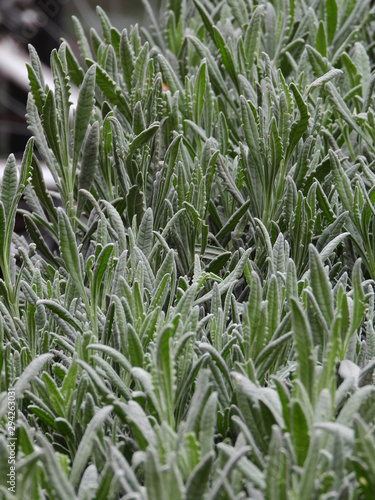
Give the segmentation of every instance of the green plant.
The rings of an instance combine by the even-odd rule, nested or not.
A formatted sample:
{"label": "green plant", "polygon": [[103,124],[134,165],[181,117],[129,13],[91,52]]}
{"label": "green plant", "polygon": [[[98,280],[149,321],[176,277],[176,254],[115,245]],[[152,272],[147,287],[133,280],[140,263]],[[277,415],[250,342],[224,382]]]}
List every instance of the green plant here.
{"label": "green plant", "polygon": [[[21,498],[138,499],[213,498],[374,498],[375,363],[373,230],[374,224],[373,46],[373,12],[366,1],[196,1],[168,1],[150,33],[137,27],[119,34],[99,7],[103,36],[92,30],[88,40],[78,20],[74,20],[81,56],[79,61],[66,41],[50,57],[55,90],[46,87],[37,54],[30,47],[28,123],[33,136],[25,153],[18,182],[13,157],[9,158],[1,190],[2,228],[0,326],[0,468],[6,463],[6,390],[14,385],[17,399],[17,495]],[[21,263],[13,264],[10,245],[16,208],[22,192],[31,210],[22,211],[30,241],[13,234]],[[33,154],[33,142],[56,182],[61,207],[45,188],[38,157]],[[75,109],[70,102],[71,86],[78,86],[79,98]],[[1,491],[5,498],[13,498],[1,476]],[[59,249],[55,251],[46,244],[47,234]]]}

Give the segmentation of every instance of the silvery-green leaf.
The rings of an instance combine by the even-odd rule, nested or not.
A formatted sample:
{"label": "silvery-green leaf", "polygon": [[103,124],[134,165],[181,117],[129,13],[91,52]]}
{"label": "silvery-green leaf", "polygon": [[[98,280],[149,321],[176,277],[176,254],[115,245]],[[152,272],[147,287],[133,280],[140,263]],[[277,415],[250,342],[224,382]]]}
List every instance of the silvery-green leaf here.
{"label": "silvery-green leaf", "polygon": [[349,398],[345,403],[337,419],[337,422],[344,425],[350,425],[352,422],[355,416],[362,413],[362,409],[365,411],[366,415],[369,420],[366,419],[368,423],[373,419],[374,412],[375,408],[375,386],[364,386],[355,391]]}
{"label": "silvery-green leaf", "polygon": [[204,495],[208,485],[214,458],[214,453],[211,451],[205,455],[201,461],[197,464],[189,476],[188,481],[186,487],[186,500],[195,500],[198,498],[202,498]]}
{"label": "silvery-green leaf", "polygon": [[302,308],[296,300],[292,297],[292,325],[298,363],[298,371],[299,377],[310,397],[312,397],[313,392],[315,367],[313,357],[313,352],[312,333],[305,314]]}
{"label": "silvery-green leaf", "polygon": [[340,76],[343,72],[342,70],[333,68],[322,76],[313,81],[306,89],[305,92],[306,95],[313,89],[321,86],[330,81],[338,76]]}
{"label": "silvery-green leaf", "polygon": [[83,500],[88,498],[92,498],[95,494],[97,490],[98,486],[98,482],[99,477],[97,469],[95,465],[91,463],[84,472],[79,486],[78,495],[79,500]]}
{"label": "silvery-green leaf", "polygon": [[82,473],[92,452],[92,449],[98,432],[114,408],[111,406],[105,406],[98,410],[90,422],[80,442],[77,450],[74,459],[70,473],[70,481],[74,486],[78,485]]}
{"label": "silvery-green leaf", "polygon": [[141,223],[139,227],[137,238],[137,246],[142,250],[146,257],[148,257],[150,253],[152,248],[153,232],[153,216],[152,209],[148,208],[144,214]]}
{"label": "silvery-green leaf", "polygon": [[42,460],[49,483],[56,499],[61,500],[70,500],[75,497],[75,492],[73,487],[69,481],[64,470],[63,469],[56,453],[54,449],[47,439],[42,433],[37,433],[36,440],[43,451]]}
{"label": "silvery-green leaf", "polygon": [[310,245],[309,249],[310,259],[310,280],[313,292],[322,313],[328,325],[332,323],[334,313],[332,295],[332,288],[329,282],[329,280],[324,268],[322,260],[319,254],[313,245]]}
{"label": "silvery-green leaf", "polygon": [[86,36],[85,36],[83,28],[79,20],[76,16],[72,16],[76,37],[78,38],[78,45],[80,49],[81,54],[84,60],[93,58],[92,57],[92,53]]}
{"label": "silvery-green leaf", "polygon": [[[96,121],[90,129],[84,146],[81,167],[78,180],[78,190],[84,189],[89,192],[95,179],[98,165],[98,158],[100,138],[100,130],[99,123]],[[85,201],[79,190],[78,194],[77,211],[77,218],[80,215]]]}
{"label": "silvery-green leaf", "polygon": [[49,353],[45,354],[42,354],[34,359],[24,370],[15,385],[16,395],[17,399],[22,398],[24,392],[30,385],[30,384],[35,378],[46,363],[52,359],[53,355]]}
{"label": "silvery-green leaf", "polygon": [[128,34],[126,29],[124,29],[121,34],[120,51],[121,64],[123,72],[123,77],[129,93],[131,92],[131,88],[132,74],[134,70],[134,53],[132,48],[129,42]]}
{"label": "silvery-green leaf", "polygon": [[73,160],[73,169],[76,168],[78,160],[93,110],[95,101],[95,92],[96,68],[94,64],[87,72],[82,83],[79,94],[75,117],[74,127]]}
{"label": "silvery-green leaf", "polygon": [[69,220],[63,209],[59,207],[58,209],[59,244],[61,252],[66,268],[85,303],[86,305],[88,302],[86,291],[83,282],[78,250],[77,245],[76,238]]}
{"label": "silvery-green leaf", "polygon": [[17,191],[18,181],[16,162],[15,158],[12,153],[8,158],[4,169],[1,186],[1,194],[0,199],[3,205],[6,216],[8,218],[10,214],[12,204],[15,197]]}
{"label": "silvery-green leaf", "polygon": [[264,14],[264,5],[258,5],[252,14],[251,19],[245,34],[244,47],[246,57],[247,65],[247,70],[250,71],[253,65],[255,56],[258,48],[261,32],[261,24],[262,18]]}
{"label": "silvery-green leaf", "polygon": [[326,22],[327,40],[329,47],[332,43],[336,32],[338,19],[338,9],[336,0],[326,0],[326,6],[325,4],[326,12]]}
{"label": "silvery-green leaf", "polygon": [[96,6],[96,12],[100,20],[101,25],[104,37],[105,40],[107,44],[111,44],[111,24],[108,17],[104,11],[100,6]]}

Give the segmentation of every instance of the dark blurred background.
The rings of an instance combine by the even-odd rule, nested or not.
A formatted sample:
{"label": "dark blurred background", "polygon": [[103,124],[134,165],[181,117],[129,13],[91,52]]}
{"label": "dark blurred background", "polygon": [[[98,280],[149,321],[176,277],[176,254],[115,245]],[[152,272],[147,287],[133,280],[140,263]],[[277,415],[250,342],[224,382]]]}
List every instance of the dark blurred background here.
{"label": "dark blurred background", "polygon": [[[58,47],[61,38],[68,40],[74,51],[79,54],[75,38],[71,16],[76,15],[80,20],[88,36],[90,27],[94,27],[101,34],[100,24],[95,11],[96,5],[100,5],[107,14],[115,27],[121,30],[137,23],[141,26],[148,26],[149,22],[146,16],[141,0],[6,0],[0,0],[0,175],[7,156],[12,152],[19,158],[22,154],[25,145],[29,136],[25,121],[25,111],[28,88],[28,82],[25,64],[29,59],[27,46],[30,42],[36,49],[43,63],[48,67],[51,50]],[[158,12],[160,0],[149,0],[155,12]]]}

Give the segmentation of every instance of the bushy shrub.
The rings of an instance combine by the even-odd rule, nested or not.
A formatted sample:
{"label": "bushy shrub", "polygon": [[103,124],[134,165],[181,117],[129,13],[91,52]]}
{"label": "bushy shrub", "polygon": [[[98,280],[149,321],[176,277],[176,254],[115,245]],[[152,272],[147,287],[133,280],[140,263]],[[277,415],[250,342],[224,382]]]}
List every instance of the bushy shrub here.
{"label": "bushy shrub", "polygon": [[[37,52],[30,46],[28,123],[31,134],[18,175],[14,156],[9,156],[2,183],[0,202],[0,264],[4,279],[0,281],[0,490],[4,498],[43,499],[258,499],[375,498],[375,345],[374,316],[375,242],[375,190],[374,13],[368,0],[227,0],[169,0],[150,30],[117,31],[99,7],[102,36],[92,29],[88,39],[78,19],[74,20],[81,56],[79,61],[66,40],[50,57],[55,89],[46,87]],[[16,388],[17,494],[8,491],[8,389]],[[22,212],[30,240],[13,234],[15,215],[22,194],[30,210]],[[40,161],[47,165],[57,186],[59,203],[44,185]],[[78,88],[78,101],[73,107],[71,95]],[[57,252],[46,241],[55,241]]]}

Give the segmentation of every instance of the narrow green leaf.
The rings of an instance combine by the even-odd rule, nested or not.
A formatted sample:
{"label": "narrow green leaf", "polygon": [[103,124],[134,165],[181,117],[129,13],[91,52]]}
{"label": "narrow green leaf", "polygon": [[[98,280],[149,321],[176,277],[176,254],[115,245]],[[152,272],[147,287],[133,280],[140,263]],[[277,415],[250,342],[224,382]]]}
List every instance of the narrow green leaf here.
{"label": "narrow green leaf", "polygon": [[144,114],[142,108],[142,102],[138,101],[135,106],[133,116],[133,128],[135,136],[137,136],[140,134],[145,130],[146,126]]}
{"label": "narrow green leaf", "polygon": [[212,467],[214,460],[214,452],[212,451],[205,455],[201,461],[195,466],[188,479],[186,486],[186,500],[195,500],[199,498],[204,498],[205,493],[209,485],[209,481]]}
{"label": "narrow green leaf", "polygon": [[350,233],[348,232],[342,232],[344,233],[340,234],[327,243],[327,245],[322,248],[320,252],[320,258],[322,262],[323,262],[334,253],[338,245],[342,242],[348,237]]}
{"label": "narrow green leaf", "polygon": [[232,54],[228,48],[221,33],[216,26],[213,27],[214,33],[214,40],[220,52],[222,61],[225,68],[228,74],[232,80],[236,87],[239,92],[239,87],[237,75],[238,72],[236,68],[236,64]]}
{"label": "narrow green leaf", "polygon": [[353,62],[357,69],[359,74],[361,74],[362,97],[366,96],[369,85],[371,78],[371,64],[369,56],[367,51],[364,45],[360,42],[356,42],[354,45]]}
{"label": "narrow green leaf", "polygon": [[323,75],[312,82],[306,89],[305,93],[306,95],[313,89],[319,87],[340,75],[343,74],[343,71],[339,69],[334,68],[329,71]]}
{"label": "narrow green leaf", "polygon": [[3,204],[0,200],[0,262],[2,267],[6,265],[4,261],[4,251],[6,247],[6,217]]}
{"label": "narrow green leaf", "polygon": [[336,0],[326,0],[326,18],[325,16],[326,28],[328,46],[331,46],[333,42],[336,31],[338,18],[338,10]]}
{"label": "narrow green leaf", "polygon": [[28,48],[32,67],[35,72],[35,74],[38,79],[42,89],[44,90],[45,86],[44,76],[39,56],[35,48],[30,44],[29,43]]}
{"label": "narrow green leaf", "polygon": [[[238,280],[241,276],[243,272],[251,251],[251,249],[247,249],[243,254],[237,264],[235,268],[219,285],[219,290],[221,294],[227,291],[229,287],[233,284],[234,281]],[[199,304],[211,299],[212,295],[212,290],[199,298],[194,302],[194,306],[195,305]]]}
{"label": "narrow green leaf", "polygon": [[124,29],[121,34],[120,49],[120,57],[124,80],[127,87],[128,92],[130,93],[132,89],[132,76],[134,69],[134,63],[135,59],[134,57],[134,53],[129,41],[128,34],[126,29]]}
{"label": "narrow green leaf", "polygon": [[366,310],[366,305],[365,294],[363,290],[361,267],[361,259],[359,259],[355,262],[352,273],[353,297],[353,315],[349,335],[353,334],[356,329],[359,328],[363,321]]}
{"label": "narrow green leaf", "polygon": [[45,410],[45,409],[35,405],[30,404],[32,405],[28,405],[28,410],[35,415],[43,422],[54,429],[55,429],[55,417],[53,413]]}
{"label": "narrow green leaf", "polygon": [[324,57],[327,57],[327,43],[325,29],[323,21],[320,21],[316,37],[316,42],[315,47],[318,52]]}
{"label": "narrow green leaf", "polygon": [[[113,475],[118,473],[119,469],[125,472],[124,474],[116,477],[116,481],[118,481],[121,485],[128,493],[133,494],[136,492],[141,495],[141,486],[138,481],[137,477],[133,469],[124,457],[121,451],[116,447],[112,445],[110,449],[110,458],[109,462],[110,466],[113,470]],[[108,490],[112,492],[112,488],[110,488],[112,481],[112,477],[110,477],[110,482]],[[107,496],[100,497],[98,494],[97,498],[107,498]],[[142,496],[139,498],[143,498]]]}
{"label": "narrow green leaf", "polygon": [[114,408],[111,406],[103,406],[95,415],[87,427],[78,447],[72,466],[69,479],[73,486],[77,486],[84,469],[91,454],[98,431],[104,423]]}
{"label": "narrow green leaf", "polygon": [[149,0],[141,0],[141,1],[144,6],[146,12],[151,21],[152,26],[157,39],[158,46],[165,50],[165,45],[164,38],[159,27],[160,24],[158,22],[155,16],[154,12],[150,3]]}
{"label": "narrow green leaf", "polygon": [[306,48],[309,60],[314,73],[315,77],[322,77],[325,73],[329,72],[331,68],[331,64],[314,48],[309,45],[306,45]]}
{"label": "narrow green leaf", "polygon": [[300,401],[296,400],[292,400],[291,409],[291,418],[290,425],[291,433],[294,444],[295,449],[298,462],[298,465],[303,466],[308,452],[309,446],[309,437],[310,431],[306,415],[301,405]]}
{"label": "narrow green leaf", "polygon": [[82,84],[85,74],[68,42],[64,39],[63,44],[65,47],[65,53],[69,75],[71,79],[75,84],[78,88]]}
{"label": "narrow green leaf", "polygon": [[124,224],[120,215],[116,208],[110,203],[102,198],[101,203],[105,206],[106,210],[107,216],[112,227],[116,231],[119,245],[119,254],[121,255],[124,250],[126,250],[127,246],[126,235],[125,231]]}
{"label": "narrow green leaf", "polygon": [[171,325],[164,328],[158,339],[157,352],[158,379],[159,381],[161,392],[164,403],[165,416],[168,420],[169,425],[174,426],[174,407],[175,385],[175,378],[173,358],[170,344],[171,342],[171,338],[175,331],[175,326]]}
{"label": "narrow green leaf", "polygon": [[37,226],[34,222],[30,216],[25,214],[24,219],[25,225],[27,232],[32,240],[36,245],[37,249],[40,253],[47,261],[53,265],[57,266],[57,262],[51,251],[45,241]]}
{"label": "narrow green leaf", "polygon": [[81,333],[83,333],[82,327],[79,323],[70,312],[59,303],[53,300],[47,299],[38,300],[37,305],[39,304],[45,306],[64,321],[71,325],[76,330]]}
{"label": "narrow green leaf", "polygon": [[239,26],[241,26],[248,20],[244,16],[247,14],[245,5],[244,1],[232,0],[228,0],[228,5],[235,19]]}
{"label": "narrow green leaf", "polygon": [[28,46],[31,62],[31,66],[28,64],[26,64],[31,91],[39,112],[41,112],[45,101],[46,88],[42,69],[40,60],[38,55],[34,47],[30,43]]}
{"label": "narrow green leaf", "polygon": [[81,166],[78,181],[77,217],[79,217],[85,203],[85,199],[80,192],[81,188],[89,192],[95,180],[98,165],[99,157],[100,131],[99,122],[96,121],[90,129],[84,146]]}
{"label": "narrow green leaf", "polygon": [[272,429],[272,435],[268,451],[269,459],[267,469],[266,482],[265,499],[270,500],[284,498],[286,497],[284,490],[285,486],[285,477],[282,477],[282,470],[281,470],[283,458],[283,437],[280,429],[276,425]]}
{"label": "narrow green leaf", "polygon": [[259,143],[259,136],[258,125],[256,119],[256,111],[254,106],[250,106],[249,102],[242,96],[240,96],[242,119],[243,125],[246,141],[250,151],[252,157],[256,165],[259,172],[261,171],[261,167],[262,163],[261,159]]}
{"label": "narrow green leaf", "polygon": [[138,225],[141,221],[145,210],[145,204],[144,195],[137,185],[133,185],[130,189],[127,196],[127,210],[128,214],[129,222],[132,223],[133,218],[136,214]]}
{"label": "narrow green leaf", "polygon": [[52,359],[53,355],[49,353],[45,353],[47,354],[42,354],[35,358],[31,362],[23,371],[21,375],[17,381],[15,385],[16,397],[18,399],[22,398],[25,391],[37,376],[40,371],[46,363]]}
{"label": "narrow green leaf", "polygon": [[166,497],[164,491],[164,482],[162,481],[163,475],[161,469],[161,464],[159,463],[158,456],[156,451],[153,447],[149,447],[148,450],[147,457],[145,465],[145,483],[147,494],[147,500],[159,500]]}
{"label": "narrow green leaf", "polygon": [[96,261],[93,276],[93,285],[92,292],[96,298],[97,298],[101,284],[102,284],[103,277],[106,271],[109,266],[108,262],[112,253],[114,245],[113,243],[109,243],[104,246],[99,255]]}
{"label": "narrow green leaf", "polygon": [[10,214],[12,205],[17,191],[18,184],[18,180],[16,162],[15,158],[12,153],[8,158],[5,167],[2,179],[1,191],[1,195],[0,200],[2,202],[7,219]]}
{"label": "narrow green leaf", "polygon": [[96,66],[94,65],[89,68],[85,76],[80,89],[75,117],[74,128],[73,159],[73,172],[76,168],[79,156],[93,110],[95,102],[95,92],[96,70]]}
{"label": "narrow green leaf", "polygon": [[199,349],[203,352],[208,352],[217,365],[220,371],[226,379],[230,387],[231,385],[232,387],[232,383],[229,370],[228,367],[223,358],[217,350],[210,344],[206,342],[200,342],[197,344]]}
{"label": "narrow green leaf", "polygon": [[196,7],[204,24],[204,25],[214,43],[215,41],[214,22],[210,16],[210,15],[202,3],[197,0],[194,0],[195,7]]}
{"label": "narrow green leaf", "polygon": [[150,253],[152,248],[153,234],[153,213],[151,208],[148,208],[144,214],[141,223],[139,227],[137,238],[137,245],[142,251],[147,258]]}
{"label": "narrow green leaf", "polygon": [[264,14],[264,6],[259,4],[255,10],[254,10],[249,24],[245,34],[244,47],[245,54],[246,58],[247,70],[250,71],[253,65],[255,56],[257,55],[257,50],[258,50],[261,32],[261,24],[262,18]]}
{"label": "narrow green leaf", "polygon": [[79,20],[76,16],[72,16],[72,18],[74,26],[76,36],[78,40],[78,45],[80,49],[82,57],[84,60],[92,58],[92,54],[89,43]]}
{"label": "narrow green leaf", "polygon": [[194,116],[196,124],[199,125],[201,124],[201,118],[204,106],[204,99],[206,87],[206,72],[207,64],[204,58],[201,63],[195,79],[194,94],[194,98],[193,102],[194,108]]}
{"label": "narrow green leaf", "polygon": [[373,417],[375,409],[375,386],[366,386],[360,388],[352,395],[349,398],[346,402],[337,419],[337,423],[347,426],[350,426],[352,423],[354,418],[359,415],[365,410],[367,410],[368,419],[366,419],[366,423],[370,423],[370,421],[373,421]]}
{"label": "narrow green leaf", "polygon": [[63,209],[59,206],[58,210],[59,244],[61,253],[67,269],[75,285],[79,291],[86,305],[88,305],[88,301],[85,288],[83,282],[79,256],[75,235],[69,220]]}
{"label": "narrow green leaf", "polygon": [[[316,480],[317,476],[321,453],[322,445],[321,433],[315,430],[310,438],[310,442],[306,459],[305,460],[305,466],[303,469],[303,474],[301,480],[299,494],[303,497],[307,491],[311,492],[314,491],[314,484]],[[303,445],[301,445],[301,450],[303,450]]]}
{"label": "narrow green leaf", "polygon": [[335,181],[335,185],[340,197],[342,203],[345,209],[351,214],[353,210],[354,198],[353,191],[348,177],[346,173],[343,169],[340,163],[339,159],[337,155],[333,150],[329,150],[329,154],[331,166],[333,174]]}
{"label": "narrow green leaf", "polygon": [[153,446],[157,445],[156,435],[151,424],[145,412],[141,406],[135,401],[129,401],[124,408],[131,427],[136,436],[140,446],[142,450],[146,450],[149,445]]}
{"label": "narrow green leaf", "polygon": [[299,121],[293,123],[291,129],[288,149],[286,154],[286,158],[288,159],[301,138],[306,131],[308,126],[309,116],[308,108],[295,84],[291,82],[290,87],[294,95],[298,108],[300,115]]}
{"label": "narrow green leaf", "polygon": [[152,139],[158,130],[160,125],[159,122],[154,122],[156,123],[151,124],[148,128],[142,131],[139,135],[135,137],[131,143],[129,145],[129,153],[130,155],[134,154],[137,149],[141,147]]}
{"label": "narrow green leaf", "polygon": [[184,99],[185,93],[178,77],[170,64],[167,60],[162,54],[158,54],[158,59],[161,69],[164,81],[168,87],[172,94],[178,91],[181,99]]}
{"label": "narrow green leaf", "polygon": [[63,157],[62,148],[59,129],[58,124],[57,112],[56,108],[55,99],[52,91],[50,89],[47,94],[43,108],[42,115],[43,127],[49,144],[52,150],[57,161],[62,169],[63,167]]}
{"label": "narrow green leaf", "polygon": [[60,136],[61,140],[63,157],[63,161],[67,164],[69,156],[69,114],[71,102],[70,101],[71,94],[69,80],[61,61],[56,50],[54,49],[51,56],[51,68],[52,70],[55,88],[55,100],[59,123]]}
{"label": "narrow green leaf", "polygon": [[332,322],[334,313],[333,306],[332,289],[327,275],[324,269],[322,261],[318,252],[314,246],[310,244],[309,249],[310,275],[310,279],[312,290],[321,311],[329,327]]}
{"label": "narrow green leaf", "polygon": [[207,65],[212,83],[214,84],[217,89],[221,92],[231,106],[233,106],[232,98],[229,93],[228,88],[220,71],[217,63],[215,59],[209,49],[196,37],[189,35],[188,34],[187,39],[191,41],[199,55],[202,59],[206,58]]}
{"label": "narrow green leaf", "polygon": [[48,190],[47,190],[42,171],[40,164],[36,156],[33,154],[31,162],[31,183],[34,190],[39,200],[47,211],[50,219],[56,228],[57,226],[57,213],[51,196]]}
{"label": "narrow green leaf", "polygon": [[217,414],[218,394],[214,391],[209,397],[205,406],[203,410],[200,422],[200,426],[199,439],[201,447],[201,454],[204,458],[208,453],[209,454],[213,451],[214,443],[214,438],[217,420]]}
{"label": "narrow green leaf", "polygon": [[59,461],[56,453],[54,449],[47,439],[43,434],[39,433],[35,438],[43,451],[41,457],[48,480],[56,500],[72,500],[76,495],[73,487],[70,483]]}
{"label": "narrow green leaf", "polygon": [[96,12],[100,20],[104,38],[107,44],[111,44],[112,40],[111,33],[111,24],[108,17],[104,11],[100,6],[96,6]]}
{"label": "narrow green leaf", "polygon": [[224,467],[222,472],[213,484],[207,497],[207,500],[213,500],[217,498],[222,490],[226,479],[232,470],[240,460],[248,454],[250,450],[250,446],[244,446],[233,448],[228,446],[223,443],[219,443],[218,446],[219,450],[225,447],[229,455],[229,459],[226,463]]}
{"label": "narrow green leaf", "polygon": [[146,42],[139,53],[135,60],[134,65],[134,70],[132,74],[131,81],[132,88],[136,87],[143,88],[146,72],[148,60],[149,50],[149,46],[148,42]]}
{"label": "narrow green leaf", "polygon": [[111,104],[118,107],[118,109],[124,116],[129,123],[131,123],[131,114],[128,103],[122,90],[104,69],[100,65],[96,65],[96,83],[101,89],[108,100]]}
{"label": "narrow green leaf", "polygon": [[313,394],[315,366],[313,360],[313,346],[311,329],[309,325],[303,310],[297,301],[293,298],[291,299],[292,321],[293,333],[295,344],[298,363],[298,375],[311,399]]}
{"label": "narrow green leaf", "polygon": [[216,235],[216,237],[219,241],[232,231],[240,221],[242,218],[246,213],[250,205],[250,200],[246,202],[239,208],[234,212],[223,227]]}
{"label": "narrow green leaf", "polygon": [[130,323],[128,326],[128,344],[129,356],[132,367],[143,367],[144,352],[141,341],[138,334]]}
{"label": "narrow green leaf", "polygon": [[328,82],[325,87],[328,94],[336,109],[342,117],[347,123],[359,136],[363,138],[371,150],[374,149],[372,141],[368,137],[363,129],[358,125],[353,116],[350,110],[342,97],[332,82]]}

